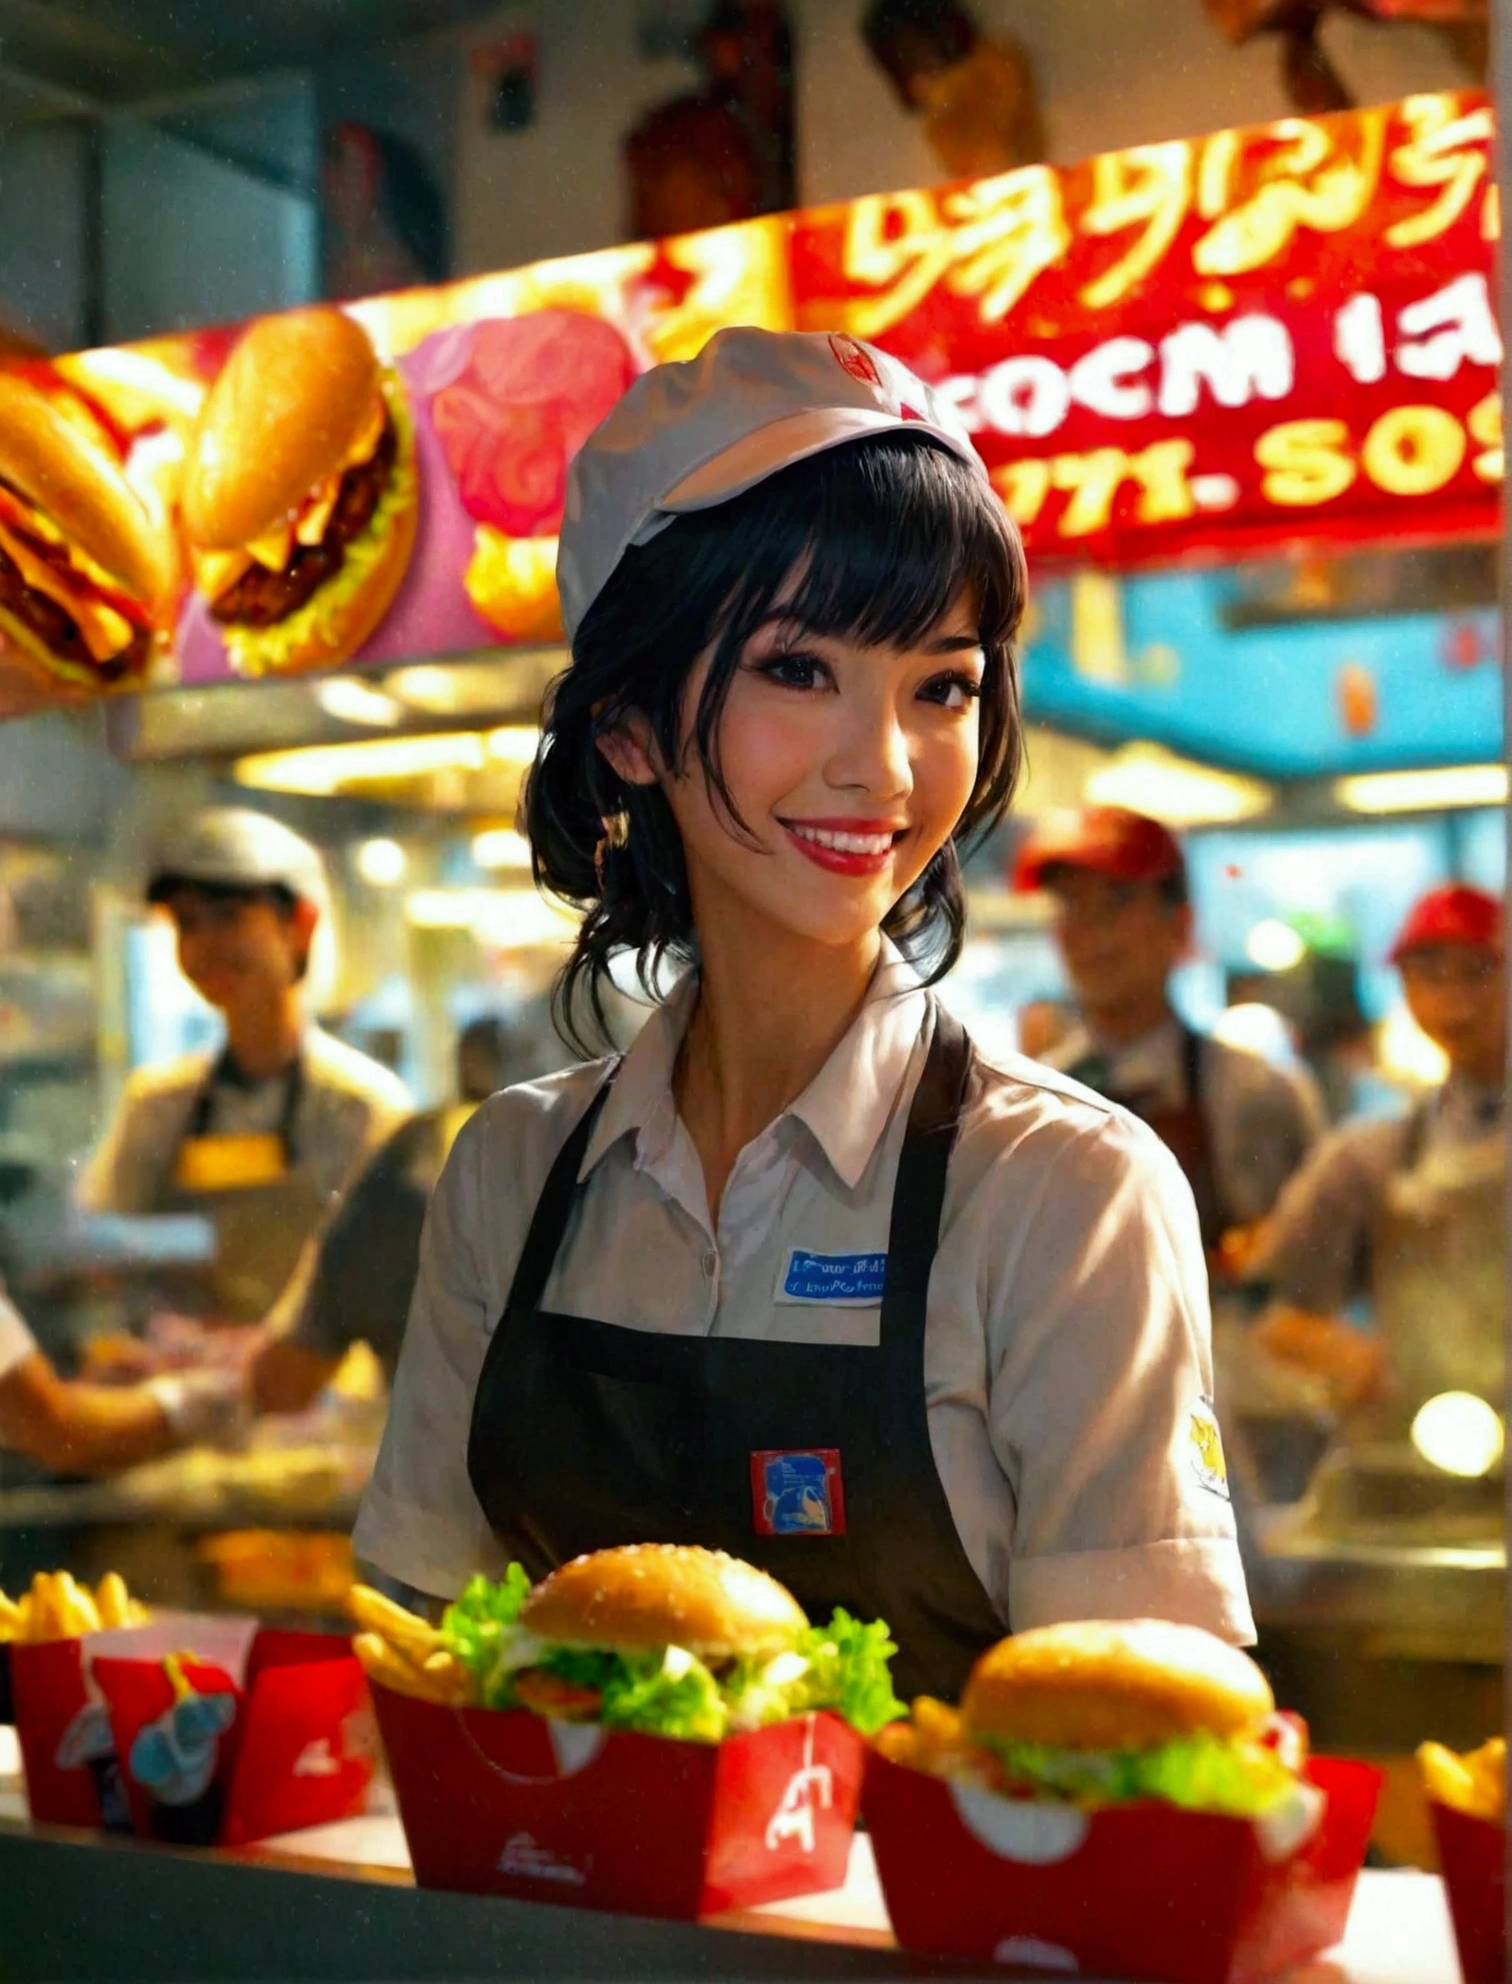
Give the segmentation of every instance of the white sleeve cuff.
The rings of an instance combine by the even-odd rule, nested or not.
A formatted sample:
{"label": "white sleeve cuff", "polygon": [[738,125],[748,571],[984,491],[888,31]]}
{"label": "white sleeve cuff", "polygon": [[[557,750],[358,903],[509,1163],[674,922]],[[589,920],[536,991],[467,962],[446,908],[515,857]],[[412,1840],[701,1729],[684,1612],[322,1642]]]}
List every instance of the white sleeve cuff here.
{"label": "white sleeve cuff", "polygon": [[1238,1545],[1230,1538],[1204,1537],[1168,1540],[1135,1547],[1014,1559],[1010,1566],[1010,1617],[1013,1630],[1079,1619],[1126,1619],[1150,1617],[1201,1626],[1236,1646],[1253,1644],[1256,1637]]}

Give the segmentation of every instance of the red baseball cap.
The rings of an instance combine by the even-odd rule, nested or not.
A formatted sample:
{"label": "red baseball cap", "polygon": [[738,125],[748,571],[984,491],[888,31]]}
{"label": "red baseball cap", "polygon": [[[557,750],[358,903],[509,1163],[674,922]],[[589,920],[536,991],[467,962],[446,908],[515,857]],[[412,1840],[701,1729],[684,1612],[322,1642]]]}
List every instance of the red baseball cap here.
{"label": "red baseball cap", "polygon": [[1394,965],[1410,953],[1441,945],[1458,945],[1501,953],[1503,949],[1503,903],[1498,897],[1464,884],[1450,884],[1428,892],[1411,910],[1389,956]]}
{"label": "red baseball cap", "polygon": [[1167,828],[1154,819],[1118,806],[1095,805],[1046,815],[1019,850],[1013,873],[1013,887],[1021,893],[1043,888],[1046,871],[1057,866],[1082,868],[1121,882],[1161,881],[1184,873],[1185,863],[1179,844]]}

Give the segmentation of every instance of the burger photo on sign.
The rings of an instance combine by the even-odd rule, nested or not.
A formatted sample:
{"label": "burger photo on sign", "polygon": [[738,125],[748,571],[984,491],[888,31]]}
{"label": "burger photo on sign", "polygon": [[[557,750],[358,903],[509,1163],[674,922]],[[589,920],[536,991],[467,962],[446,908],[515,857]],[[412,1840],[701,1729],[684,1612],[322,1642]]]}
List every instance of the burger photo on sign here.
{"label": "burger photo on sign", "polygon": [[415,541],[419,491],[412,420],[397,376],[381,365],[368,335],[354,319],[333,307],[315,307],[257,321],[241,336],[206,396],[191,439],[180,502],[196,587],[238,673],[251,676],[333,667],[351,656],[378,627],[400,587]]}
{"label": "burger photo on sign", "polygon": [[164,648],[157,621],[172,579],[172,548],[132,489],[103,435],[36,385],[17,375],[0,374],[0,663],[22,692],[32,688],[41,702],[58,692],[129,688],[145,683]]}

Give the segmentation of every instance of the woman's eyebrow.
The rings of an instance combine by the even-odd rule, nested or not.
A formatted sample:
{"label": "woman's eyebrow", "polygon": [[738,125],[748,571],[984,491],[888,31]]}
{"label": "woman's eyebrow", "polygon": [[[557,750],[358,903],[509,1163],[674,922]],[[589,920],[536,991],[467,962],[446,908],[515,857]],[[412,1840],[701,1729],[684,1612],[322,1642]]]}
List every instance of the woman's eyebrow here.
{"label": "woman's eyebrow", "polygon": [[924,651],[934,655],[942,655],[978,651],[982,648],[981,637],[976,634],[942,635],[930,640],[924,644]]}

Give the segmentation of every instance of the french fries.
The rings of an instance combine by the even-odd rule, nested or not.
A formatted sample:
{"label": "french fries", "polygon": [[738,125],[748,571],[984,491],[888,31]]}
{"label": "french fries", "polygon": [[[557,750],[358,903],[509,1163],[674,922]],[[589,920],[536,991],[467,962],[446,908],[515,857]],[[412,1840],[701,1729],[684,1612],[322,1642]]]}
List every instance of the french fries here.
{"label": "french fries", "polygon": [[446,1647],[438,1629],[372,1588],[358,1584],[348,1593],[348,1607],[360,1630],[353,1638],[353,1649],[369,1677],[398,1692],[445,1705],[462,1705],[470,1701],[470,1676]]}
{"label": "french fries", "polygon": [[1506,1806],[1505,1770],[1506,1744],[1504,1737],[1494,1737],[1475,1751],[1461,1755],[1435,1742],[1424,1742],[1415,1754],[1429,1799],[1472,1817],[1498,1824],[1505,1822]]}
{"label": "french fries", "polygon": [[885,1725],[874,1740],[878,1752],[889,1760],[935,1775],[967,1778],[977,1774],[973,1766],[981,1761],[962,1732],[959,1711],[929,1696],[915,1699],[909,1720]]}
{"label": "french fries", "polygon": [[36,1573],[30,1589],[17,1601],[0,1592],[0,1642],[35,1643],[75,1638],[107,1628],[140,1625],[150,1616],[148,1608],[132,1597],[119,1573],[107,1573],[93,1592],[77,1583],[68,1571]]}

